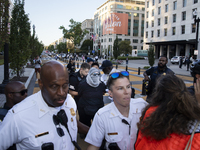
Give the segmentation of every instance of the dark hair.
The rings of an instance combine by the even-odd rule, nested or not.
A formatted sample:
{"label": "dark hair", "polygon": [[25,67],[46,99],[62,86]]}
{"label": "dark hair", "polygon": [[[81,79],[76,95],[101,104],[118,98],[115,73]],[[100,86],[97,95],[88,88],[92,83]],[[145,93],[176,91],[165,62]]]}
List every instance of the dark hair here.
{"label": "dark hair", "polygon": [[[188,92],[186,87],[185,84],[182,79],[179,78],[174,75],[162,75],[158,80],[158,81],[156,85],[154,93],[152,95],[151,99],[152,103],[148,105],[147,105],[142,114],[141,120],[138,124],[138,129],[141,130],[141,133],[148,138],[159,140],[169,137],[171,133],[182,134],[189,134],[189,130],[193,124],[195,120],[200,120],[200,108],[195,98]],[[151,107],[155,107],[156,106],[157,107],[154,112],[153,112],[148,116],[146,117],[145,115],[146,111]]]}
{"label": "dark hair", "polygon": [[168,60],[167,56],[163,55],[162,55],[158,58],[163,57],[167,58],[166,59],[167,62]]}
{"label": "dark hair", "polygon": [[110,74],[109,77],[107,81],[107,85],[106,83],[108,89],[111,90],[111,87],[117,79],[122,78],[127,78],[129,81],[129,76],[124,76],[121,74],[118,75],[120,76],[116,78],[112,78]]}
{"label": "dark hair", "polygon": [[95,65],[99,67],[99,66],[98,62],[93,62],[91,66],[91,67],[95,66]]}
{"label": "dark hair", "polygon": [[83,70],[88,69],[90,69],[90,65],[87,63],[83,63],[82,62],[81,67]]}

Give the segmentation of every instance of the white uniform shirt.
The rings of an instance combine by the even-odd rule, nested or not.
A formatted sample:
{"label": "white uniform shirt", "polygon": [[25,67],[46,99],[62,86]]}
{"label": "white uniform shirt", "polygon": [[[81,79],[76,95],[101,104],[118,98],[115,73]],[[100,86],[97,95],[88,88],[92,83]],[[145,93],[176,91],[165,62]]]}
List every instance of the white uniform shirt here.
{"label": "white uniform shirt", "polygon": [[109,74],[102,74],[100,79],[103,83],[104,82],[105,85],[107,85],[107,81],[109,77],[109,75],[115,72],[120,72],[120,71],[114,68],[113,68]]}
{"label": "white uniform shirt", "polygon": [[[138,123],[141,116],[142,109],[147,105],[147,102],[141,98],[136,98],[138,99],[131,99],[130,104],[129,117],[127,118],[122,115],[118,110],[113,102],[100,109],[95,115],[94,119],[91,126],[86,138],[85,141],[97,147],[100,147],[102,142],[105,136],[106,142],[106,147],[108,150],[108,144],[116,142],[121,150],[134,150],[134,145],[136,140],[137,134],[137,121]],[[125,119],[130,125],[130,129],[129,128],[129,125],[126,124],[122,122],[122,119]],[[129,129],[130,130],[130,134],[129,133]]]}
{"label": "white uniform shirt", "polygon": [[[60,109],[64,109],[68,118],[68,126],[72,139],[76,141],[77,135],[76,106],[74,99],[68,93],[67,98],[63,105],[63,106],[55,108],[49,107],[43,99],[40,90],[39,92],[28,97],[24,100],[10,109],[0,126],[0,150],[4,150],[16,143],[17,150],[41,150],[41,146],[43,143],[52,142],[55,150],[73,150],[74,148],[68,133],[65,127],[61,125],[58,125],[63,129],[65,136],[60,137],[57,132],[56,127],[53,121],[53,114],[57,114]],[[42,136],[35,136],[43,133],[49,133]]]}

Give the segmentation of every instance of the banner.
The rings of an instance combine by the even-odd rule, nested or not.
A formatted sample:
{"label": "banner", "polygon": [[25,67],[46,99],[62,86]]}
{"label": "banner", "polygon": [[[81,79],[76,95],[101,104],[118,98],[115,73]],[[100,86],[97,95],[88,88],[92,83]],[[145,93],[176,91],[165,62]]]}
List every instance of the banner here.
{"label": "banner", "polygon": [[103,25],[103,35],[108,34],[128,34],[128,14],[120,13],[111,13],[109,17],[104,20]]}

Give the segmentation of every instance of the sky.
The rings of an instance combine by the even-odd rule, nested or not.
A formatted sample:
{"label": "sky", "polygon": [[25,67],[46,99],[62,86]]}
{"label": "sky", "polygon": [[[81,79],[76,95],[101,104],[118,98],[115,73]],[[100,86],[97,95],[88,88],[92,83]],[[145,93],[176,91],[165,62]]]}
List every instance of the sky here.
{"label": "sky", "polygon": [[62,31],[58,28],[63,25],[65,28],[69,29],[70,22],[68,20],[73,19],[78,22],[82,22],[86,19],[93,19],[95,11],[98,10],[96,9],[108,0],[25,0],[25,13],[28,14],[30,20],[31,26],[31,30],[33,29],[32,26],[35,25],[35,29],[36,35],[41,42],[46,46],[48,46],[53,42],[64,36],[63,35]]}

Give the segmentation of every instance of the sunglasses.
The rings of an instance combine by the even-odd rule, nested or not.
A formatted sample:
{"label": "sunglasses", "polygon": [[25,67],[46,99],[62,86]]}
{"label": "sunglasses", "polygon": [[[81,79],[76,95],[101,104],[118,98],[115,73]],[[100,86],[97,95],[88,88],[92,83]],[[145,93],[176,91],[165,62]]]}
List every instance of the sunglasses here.
{"label": "sunglasses", "polygon": [[95,76],[99,76],[101,74],[97,72],[96,72],[91,75]]}
{"label": "sunglasses", "polygon": [[12,93],[20,93],[21,95],[22,96],[26,95],[24,94],[28,92],[28,90],[26,89],[23,90],[18,92],[9,92]]}
{"label": "sunglasses", "polygon": [[129,72],[125,71],[121,71],[123,72],[116,72],[111,74],[110,76],[114,79],[118,78],[120,75],[127,76],[125,77],[129,76]]}
{"label": "sunglasses", "polygon": [[65,135],[63,129],[59,127],[59,118],[55,115],[53,115],[53,121],[56,127],[57,132],[60,137],[64,136]]}

